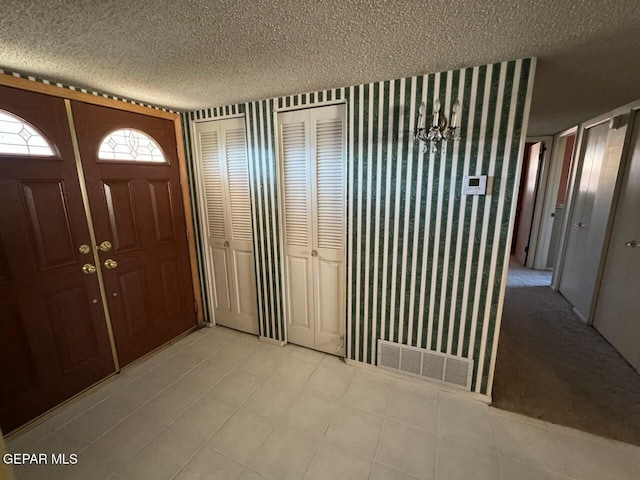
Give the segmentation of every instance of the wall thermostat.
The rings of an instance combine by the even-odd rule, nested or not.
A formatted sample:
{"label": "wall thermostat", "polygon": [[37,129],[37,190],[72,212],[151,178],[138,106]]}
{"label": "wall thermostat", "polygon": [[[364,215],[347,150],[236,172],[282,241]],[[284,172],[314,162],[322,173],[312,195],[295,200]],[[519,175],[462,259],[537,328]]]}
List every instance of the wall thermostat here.
{"label": "wall thermostat", "polygon": [[487,179],[487,175],[481,175],[479,176],[465,176],[464,179],[462,191],[462,194],[467,195],[486,195]]}

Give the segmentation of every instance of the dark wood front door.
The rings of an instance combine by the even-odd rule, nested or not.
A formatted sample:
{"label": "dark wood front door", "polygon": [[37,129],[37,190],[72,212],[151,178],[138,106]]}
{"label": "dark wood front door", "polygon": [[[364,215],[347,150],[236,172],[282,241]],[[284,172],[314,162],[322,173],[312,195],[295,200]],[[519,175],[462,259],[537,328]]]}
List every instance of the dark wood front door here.
{"label": "dark wood front door", "polygon": [[91,244],[72,147],[64,100],[0,86],[0,109],[25,120],[41,133],[52,146],[53,156],[0,154],[0,426],[5,433],[9,432],[107,376],[115,370],[96,273],[83,274],[82,265],[94,263],[93,253],[81,254],[78,247]]}
{"label": "dark wood front door", "polygon": [[[110,250],[100,251],[102,269],[120,364],[124,366],[197,324],[191,275],[185,221],[180,184],[175,132],[173,121],[72,101],[72,107],[98,244],[108,240],[112,246]],[[103,141],[108,135],[122,129],[134,129],[152,138],[162,150],[165,162],[155,162],[137,159],[103,159],[99,152]]]}

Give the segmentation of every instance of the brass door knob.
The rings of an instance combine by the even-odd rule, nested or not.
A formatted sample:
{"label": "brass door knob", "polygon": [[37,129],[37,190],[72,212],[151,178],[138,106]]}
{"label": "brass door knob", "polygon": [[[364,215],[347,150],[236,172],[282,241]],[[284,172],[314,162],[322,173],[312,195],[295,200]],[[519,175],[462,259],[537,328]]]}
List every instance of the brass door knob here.
{"label": "brass door knob", "polygon": [[92,274],[96,272],[96,268],[94,265],[87,263],[82,266],[82,272],[87,275]]}
{"label": "brass door knob", "polygon": [[85,244],[84,244],[79,247],[79,252],[84,255],[90,253],[91,249],[89,245]]}
{"label": "brass door knob", "polygon": [[105,268],[109,269],[113,269],[117,267],[118,265],[117,261],[116,261],[112,259],[106,259],[104,263]]}
{"label": "brass door knob", "polygon": [[98,247],[100,251],[105,252],[109,251],[112,249],[112,245],[111,242],[107,241],[103,241]]}

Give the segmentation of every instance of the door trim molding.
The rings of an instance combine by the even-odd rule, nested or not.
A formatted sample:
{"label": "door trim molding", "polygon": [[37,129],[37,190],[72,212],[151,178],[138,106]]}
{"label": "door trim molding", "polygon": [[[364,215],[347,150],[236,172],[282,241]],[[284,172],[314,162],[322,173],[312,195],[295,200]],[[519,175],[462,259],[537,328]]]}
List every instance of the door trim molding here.
{"label": "door trim molding", "polygon": [[190,195],[188,184],[188,176],[186,166],[185,151],[183,147],[183,134],[181,126],[180,117],[176,115],[173,119],[176,141],[176,145],[179,169],[180,184],[182,193],[182,200],[185,217],[186,231],[191,269],[192,284],[197,310],[196,315],[198,326],[204,326],[204,310],[202,300],[202,293],[200,289],[198,262],[196,252],[195,234],[194,225],[193,213],[191,208]]}
{"label": "door trim molding", "polygon": [[[283,200],[284,180],[279,130],[279,113],[284,113],[296,110],[304,110],[335,105],[345,105],[343,122],[345,162],[343,183],[344,193],[343,203],[345,215],[345,224],[343,225],[344,247],[345,254],[343,258],[344,272],[344,290],[345,308],[343,322],[343,350],[341,358],[347,359],[347,322],[346,307],[348,303],[348,284],[349,276],[347,258],[350,253],[348,249],[348,190],[349,186],[348,177],[349,164],[348,159],[348,139],[349,135],[348,124],[348,103],[346,99],[340,99],[311,105],[305,105],[273,110],[273,122],[275,165],[275,171],[277,188],[278,212],[280,221],[278,227],[279,235],[282,240],[279,244],[281,274],[280,279],[283,304],[282,321],[284,322],[283,329],[283,345],[288,343],[288,318],[287,299],[288,295],[285,247],[286,238],[284,229],[285,221],[285,209]],[[315,310],[315,303],[311,306]]]}
{"label": "door trim molding", "polygon": [[173,120],[175,118],[180,116],[176,113],[136,104],[123,100],[119,100],[84,92],[35,81],[6,74],[0,74],[0,85],[11,87],[56,97],[88,103],[141,114],[156,117]]}
{"label": "door trim molding", "polygon": [[539,245],[542,239],[541,237],[546,233],[543,229],[543,222],[544,202],[548,185],[553,138],[552,136],[538,136],[536,137],[527,137],[525,142],[534,142],[542,144],[543,151],[540,156],[535,189],[534,207],[532,214],[532,221],[528,246],[527,258],[525,263],[527,268],[535,269],[536,263],[536,259],[539,259]]}
{"label": "door trim molding", "polygon": [[75,162],[84,210],[91,244],[91,248],[98,281],[102,305],[113,359],[116,373],[121,370],[115,340],[108,304],[106,291],[101,266],[101,261],[98,255],[97,247],[97,243],[87,189],[75,125],[71,104],[69,99],[64,99],[65,106],[74,155]]}

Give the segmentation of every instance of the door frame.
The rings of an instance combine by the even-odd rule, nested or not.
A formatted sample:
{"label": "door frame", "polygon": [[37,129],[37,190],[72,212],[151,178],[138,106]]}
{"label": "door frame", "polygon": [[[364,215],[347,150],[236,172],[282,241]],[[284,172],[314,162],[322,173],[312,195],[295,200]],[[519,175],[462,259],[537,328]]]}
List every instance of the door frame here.
{"label": "door frame", "polygon": [[[213,262],[208,244],[205,190],[204,187],[204,179],[201,162],[200,149],[197,140],[197,134],[196,129],[197,125],[204,123],[240,118],[245,120],[245,136],[248,132],[245,112],[236,114],[226,115],[217,117],[194,119],[188,121],[190,133],[190,137],[188,140],[191,144],[193,155],[193,165],[195,190],[197,209],[200,219],[199,225],[200,229],[200,243],[206,248],[203,248],[204,268],[205,274],[204,283],[208,293],[215,292],[215,282]],[[215,314],[215,299],[213,295],[208,295],[208,312],[209,321],[205,321],[205,326],[212,326],[217,325]],[[253,207],[252,210],[252,238],[255,221],[253,218]],[[248,170],[251,170],[250,165],[248,165]]]}
{"label": "door frame", "polygon": [[560,281],[563,273],[564,263],[568,240],[568,229],[575,202],[575,191],[582,172],[584,151],[586,147],[584,140],[586,130],[610,121],[621,116],[623,123],[617,128],[626,128],[625,136],[610,209],[597,271],[594,289],[590,304],[589,314],[585,321],[589,326],[593,324],[595,309],[600,290],[607,250],[610,241],[614,218],[619,199],[623,175],[628,161],[632,129],[629,128],[631,115],[634,111],[640,110],[640,99],[597,116],[579,125],[571,165],[565,207],[559,242],[559,246],[556,256],[551,288],[557,291],[560,285]]}
{"label": "door frame", "polygon": [[[335,105],[345,105],[344,128],[346,134],[344,139],[345,157],[345,173],[343,181],[344,195],[343,204],[345,215],[345,225],[343,225],[344,243],[345,254],[343,260],[345,266],[344,271],[344,286],[348,286],[348,271],[346,259],[348,252],[348,242],[347,227],[349,222],[348,217],[348,173],[349,165],[348,134],[349,130],[348,119],[348,99],[339,99],[311,104],[300,105],[273,109],[273,116],[274,140],[277,191],[278,201],[278,212],[280,221],[278,226],[279,234],[282,240],[278,246],[280,256],[281,280],[281,292],[283,292],[283,311],[284,335],[283,344],[288,343],[288,311],[286,307],[289,294],[287,288],[287,276],[285,252],[284,244],[286,240],[284,228],[285,223],[283,195],[283,170],[279,136],[279,114],[297,110],[304,110]],[[344,341],[343,358],[347,358],[347,317],[345,308],[343,320],[343,337]],[[344,300],[348,300],[346,291]]]}
{"label": "door frame", "polygon": [[[565,139],[572,135],[577,135],[578,127],[574,126],[549,138],[550,138],[550,148],[544,164],[545,173],[544,184],[545,184],[544,191],[540,191],[541,196],[540,223],[535,254],[532,267],[537,270],[547,270],[548,256],[554,219],[551,215],[555,210],[556,204],[556,200],[560,182],[562,170],[562,161],[564,157],[557,157],[558,151],[560,147],[561,139]],[[574,161],[577,142],[574,141],[571,157],[570,168]],[[564,153],[566,143],[562,143],[562,153]],[[552,161],[557,158],[556,164]],[[557,163],[561,164],[557,169]]]}
{"label": "door frame", "polygon": [[[538,258],[538,245],[541,239],[541,235],[543,224],[543,210],[549,174],[553,136],[535,136],[526,138],[525,142],[530,143],[542,143],[542,153],[537,173],[537,178],[535,192],[534,207],[532,217],[532,221],[529,238],[525,267],[530,268],[534,268],[536,259]],[[522,176],[526,173],[523,169]]]}
{"label": "door frame", "polygon": [[0,85],[47,95],[81,102],[169,120],[174,124],[183,208],[185,215],[186,231],[191,271],[192,283],[196,305],[198,326],[203,326],[203,315],[202,294],[199,283],[197,258],[195,244],[193,219],[190,201],[190,194],[188,186],[186,163],[183,145],[183,136],[179,114],[168,111],[96,95],[36,81],[4,74],[0,74]]}

